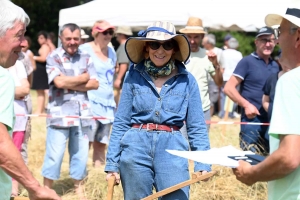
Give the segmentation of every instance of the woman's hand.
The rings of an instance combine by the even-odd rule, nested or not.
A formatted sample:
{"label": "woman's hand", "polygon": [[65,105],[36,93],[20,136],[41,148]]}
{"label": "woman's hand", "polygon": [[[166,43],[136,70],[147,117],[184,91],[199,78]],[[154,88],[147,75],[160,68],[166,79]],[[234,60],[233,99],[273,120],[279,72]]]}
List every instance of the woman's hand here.
{"label": "woman's hand", "polygon": [[[201,175],[204,175],[208,173],[208,171],[203,171],[202,170]],[[210,179],[209,178],[202,180],[202,181],[206,182]]]}
{"label": "woman's hand", "polygon": [[111,176],[115,176],[116,180],[115,179],[115,183],[117,186],[120,182],[120,177],[119,173],[115,172],[108,172],[106,177],[106,181],[108,181],[108,180]]}

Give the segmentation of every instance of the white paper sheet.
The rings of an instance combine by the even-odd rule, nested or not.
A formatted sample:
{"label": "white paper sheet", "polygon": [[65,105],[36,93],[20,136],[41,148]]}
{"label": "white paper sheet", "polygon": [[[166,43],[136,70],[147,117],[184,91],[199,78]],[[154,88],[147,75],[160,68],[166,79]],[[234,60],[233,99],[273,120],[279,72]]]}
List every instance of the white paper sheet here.
{"label": "white paper sheet", "polygon": [[169,150],[165,150],[171,154],[185,158],[206,164],[214,164],[229,167],[234,168],[238,167],[238,161],[237,161],[227,157],[230,156],[244,156],[247,154],[254,154],[253,152],[249,151],[243,151],[239,150],[232,146],[224,146],[226,147],[217,148],[213,148],[207,151],[187,151]]}

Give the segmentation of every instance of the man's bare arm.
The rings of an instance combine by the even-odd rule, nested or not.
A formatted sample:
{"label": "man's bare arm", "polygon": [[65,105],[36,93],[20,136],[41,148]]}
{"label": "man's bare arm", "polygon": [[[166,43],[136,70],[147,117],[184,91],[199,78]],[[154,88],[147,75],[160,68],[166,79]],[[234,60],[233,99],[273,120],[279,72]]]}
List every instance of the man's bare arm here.
{"label": "man's bare arm", "polygon": [[20,153],[17,149],[13,143],[5,125],[1,123],[0,124],[0,166],[5,172],[24,186],[27,190],[31,191],[35,190],[36,187],[40,187],[40,186],[37,180],[33,177],[31,173],[28,169],[26,165],[25,165]]}
{"label": "man's bare arm", "polygon": [[240,106],[245,107],[246,107],[247,104],[249,104],[249,102],[241,96],[236,87],[241,84],[242,80],[240,78],[233,75],[232,75],[225,85],[224,88],[224,93],[233,101],[239,104]]}
{"label": "man's bare arm", "polygon": [[213,76],[212,77],[217,86],[221,87],[223,84],[223,75],[221,70],[221,66],[220,68],[219,64],[215,64],[217,65],[214,65],[215,69],[215,75]]}
{"label": "man's bare arm", "polygon": [[280,135],[280,143],[279,148],[262,162],[254,166],[254,175],[257,180],[262,181],[269,181],[282,178],[291,173],[295,170],[300,166],[300,135]]}
{"label": "man's bare arm", "polygon": [[295,170],[300,166],[300,135],[280,135],[280,143],[279,148],[275,151],[262,162],[256,165],[252,166],[248,163],[244,161],[239,161],[239,166],[235,169],[233,169],[234,175],[235,173],[237,179],[246,184],[251,185],[259,181],[270,181],[282,178],[293,172]]}
{"label": "man's bare arm", "polygon": [[121,84],[122,80],[125,75],[128,68],[128,64],[124,63],[120,64],[119,65],[119,70],[117,74],[116,81],[115,79],[114,86],[115,88],[120,89]]}
{"label": "man's bare arm", "polygon": [[263,95],[262,100],[262,105],[265,111],[268,112],[269,105],[270,103],[270,99],[268,95]]}
{"label": "man's bare arm", "polygon": [[217,56],[213,51],[209,51],[207,54],[208,58],[211,62],[213,65],[215,69],[215,75],[212,75],[212,77],[217,86],[221,87],[223,83],[223,78],[222,73],[220,69],[221,69],[221,67],[218,61]]}
{"label": "man's bare arm", "polygon": [[85,84],[90,80],[90,77],[88,73],[84,73],[78,76],[66,76],[62,74],[59,76],[55,77],[53,81],[56,87],[62,89],[69,89],[74,90],[71,88],[73,88],[80,85]]}
{"label": "man's bare arm", "polygon": [[242,81],[242,79],[236,76],[232,75],[225,85],[224,88],[224,93],[233,101],[237,103],[245,109],[245,113],[248,118],[250,119],[255,117],[260,114],[256,107],[245,99],[245,98],[242,97],[236,88],[236,86],[240,85]]}
{"label": "man's bare arm", "polygon": [[76,86],[70,89],[76,91],[85,92],[90,90],[94,90],[98,89],[99,85],[98,81],[94,79],[92,79],[87,82],[87,83]]}

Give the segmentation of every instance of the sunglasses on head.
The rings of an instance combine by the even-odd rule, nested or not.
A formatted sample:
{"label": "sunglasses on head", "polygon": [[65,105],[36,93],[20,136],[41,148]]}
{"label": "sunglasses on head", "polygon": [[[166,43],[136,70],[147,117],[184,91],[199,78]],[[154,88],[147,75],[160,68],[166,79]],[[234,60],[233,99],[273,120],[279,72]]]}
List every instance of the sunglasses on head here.
{"label": "sunglasses on head", "polygon": [[175,47],[175,43],[172,41],[167,41],[163,43],[157,42],[148,42],[149,47],[153,50],[156,50],[160,48],[161,45],[165,50],[171,50]]}
{"label": "sunglasses on head", "polygon": [[106,34],[113,35],[114,33],[115,32],[111,29],[107,29],[109,30],[105,30],[105,31],[101,33],[104,35],[108,35]]}

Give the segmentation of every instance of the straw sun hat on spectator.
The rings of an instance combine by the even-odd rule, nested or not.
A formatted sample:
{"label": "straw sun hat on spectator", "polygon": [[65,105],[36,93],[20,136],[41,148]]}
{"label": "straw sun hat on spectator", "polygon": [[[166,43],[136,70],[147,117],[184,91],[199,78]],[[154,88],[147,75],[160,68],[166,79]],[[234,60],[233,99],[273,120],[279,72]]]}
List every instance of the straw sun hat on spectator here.
{"label": "straw sun hat on spectator", "polygon": [[118,34],[123,34],[128,36],[132,36],[133,34],[131,28],[128,26],[120,26],[118,27],[117,28],[117,29],[115,33]]}
{"label": "straw sun hat on spectator", "polygon": [[126,41],[125,46],[126,53],[131,62],[138,63],[144,59],[145,53],[144,49],[147,41],[164,41],[172,39],[176,41],[179,48],[180,49],[174,53],[173,58],[177,60],[182,62],[186,62],[189,58],[190,54],[190,49],[189,44],[187,39],[184,35],[180,34],[176,34],[175,28],[173,24],[169,22],[157,21],[149,25],[147,29],[138,33],[138,37],[131,37]]}
{"label": "straw sun hat on spectator", "polygon": [[202,20],[200,18],[194,17],[189,17],[187,24],[185,27],[185,28],[179,30],[180,33],[189,34],[204,34],[207,32],[205,31],[204,30],[204,26],[203,28]]}

